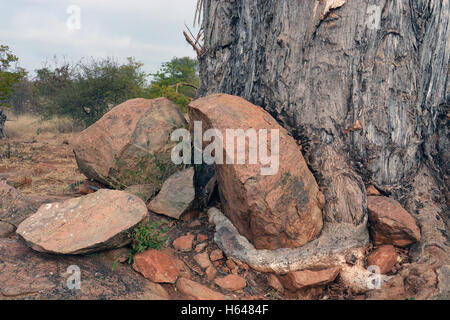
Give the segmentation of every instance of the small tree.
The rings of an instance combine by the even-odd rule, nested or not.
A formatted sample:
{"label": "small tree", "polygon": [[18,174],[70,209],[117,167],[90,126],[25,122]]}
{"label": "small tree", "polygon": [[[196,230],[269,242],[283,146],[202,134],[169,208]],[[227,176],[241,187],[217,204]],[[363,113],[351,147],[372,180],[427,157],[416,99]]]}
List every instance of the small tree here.
{"label": "small tree", "polygon": [[0,45],[0,106],[5,106],[4,102],[13,91],[13,85],[21,80],[26,74],[25,70],[17,66],[18,57],[11,53],[8,46]]}

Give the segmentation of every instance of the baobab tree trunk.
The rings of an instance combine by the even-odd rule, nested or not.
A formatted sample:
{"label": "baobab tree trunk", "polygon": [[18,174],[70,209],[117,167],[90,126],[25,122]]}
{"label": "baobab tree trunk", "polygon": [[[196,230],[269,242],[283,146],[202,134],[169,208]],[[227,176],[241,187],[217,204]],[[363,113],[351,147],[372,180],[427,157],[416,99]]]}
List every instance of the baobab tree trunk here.
{"label": "baobab tree trunk", "polygon": [[302,143],[306,159],[326,197],[327,204],[324,210],[325,222],[331,224],[350,223],[356,226],[364,222],[367,214],[366,185],[373,184],[384,194],[399,200],[419,222],[423,239],[411,249],[415,262],[426,260],[429,247],[436,249],[448,260],[450,241],[448,229],[449,175],[450,170],[449,115],[450,0],[205,0],[203,9],[204,53],[200,58],[201,85],[199,92],[200,96],[221,92],[240,96],[266,109]]}

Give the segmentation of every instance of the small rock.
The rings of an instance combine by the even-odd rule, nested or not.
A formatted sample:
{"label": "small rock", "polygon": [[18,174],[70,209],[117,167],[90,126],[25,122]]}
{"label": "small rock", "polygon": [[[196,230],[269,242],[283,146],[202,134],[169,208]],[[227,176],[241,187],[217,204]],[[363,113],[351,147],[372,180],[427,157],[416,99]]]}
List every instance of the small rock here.
{"label": "small rock", "polygon": [[244,289],[247,285],[245,278],[243,278],[237,275],[232,274],[227,276],[223,278],[218,278],[214,281],[217,285],[223,289],[231,291],[238,291]]}
{"label": "small rock", "polygon": [[167,253],[167,252],[155,250],[148,250],[144,252],[136,255],[134,258],[133,268],[138,272],[142,274],[146,278],[157,283],[175,283],[180,273],[180,269],[178,268],[176,259],[172,256]]}
{"label": "small rock", "polygon": [[219,249],[215,249],[217,250],[213,250],[210,254],[210,260],[213,262],[220,260],[223,258],[223,252]]}
{"label": "small rock", "polygon": [[226,300],[225,296],[220,293],[210,289],[209,288],[191,280],[184,278],[180,278],[176,284],[177,289],[182,293],[193,299],[200,300]]}
{"label": "small rock", "polygon": [[375,245],[390,244],[402,247],[404,247],[416,242],[420,241],[421,235],[415,219],[395,200],[386,197],[368,196],[368,206],[371,235]]}
{"label": "small rock", "polygon": [[237,267],[236,263],[232,260],[231,259],[227,259],[226,261],[226,265],[228,266],[230,270],[232,270],[236,268],[237,268]]}
{"label": "small rock", "polygon": [[0,238],[6,238],[13,234],[15,230],[15,228],[12,224],[2,221],[0,221]]}
{"label": "small rock", "polygon": [[279,280],[276,275],[272,274],[269,274],[267,278],[267,281],[268,285],[274,289],[279,292],[283,292],[284,291],[284,287],[283,286]]}
{"label": "small rock", "polygon": [[217,271],[213,266],[209,266],[206,270],[206,273],[205,271],[208,280],[212,281],[216,276],[217,275]]}
{"label": "small rock", "polygon": [[121,191],[102,189],[95,193],[81,197],[67,200],[61,203],[51,203],[42,205],[36,213],[28,218],[19,225],[17,232],[27,243],[33,249],[37,251],[58,254],[84,254],[109,249],[118,248],[128,244],[130,240],[124,232],[133,228],[143,221],[147,217],[148,212],[144,202],[137,197]]}
{"label": "small rock", "polygon": [[334,281],[338,275],[341,269],[340,267],[335,267],[317,271],[306,270],[293,272],[281,277],[279,279],[285,288],[289,290],[294,291],[308,287],[323,285]]}
{"label": "small rock", "polygon": [[204,250],[207,245],[207,243],[202,243],[198,244],[195,248],[195,252],[198,253],[199,253]]}
{"label": "small rock", "polygon": [[191,251],[194,239],[194,234],[193,236],[190,232],[186,235],[178,238],[173,242],[173,247],[178,250],[185,252]]}
{"label": "small rock", "polygon": [[17,188],[28,187],[32,185],[32,178],[27,176],[13,176],[15,177],[10,177],[7,179],[7,183],[15,188]]}
{"label": "small rock", "polygon": [[180,219],[180,216],[192,207],[195,196],[195,191],[193,181],[194,171],[193,167],[176,173],[169,177],[164,183],[161,190],[156,197],[152,200],[148,206],[149,210],[156,213],[165,215],[175,219]]}
{"label": "small rock", "polygon": [[53,171],[57,170],[57,168],[53,165],[44,163],[40,162],[42,163],[38,163],[33,171],[34,175],[36,175],[38,176],[43,174],[47,174]]}
{"label": "small rock", "polygon": [[200,234],[198,235],[197,236],[197,241],[199,242],[203,242],[207,240],[208,240],[208,236],[204,234]]}
{"label": "small rock", "polygon": [[370,185],[366,188],[366,192],[368,196],[379,196],[381,195],[379,191],[372,185]]}
{"label": "small rock", "polygon": [[209,259],[207,251],[202,253],[198,254],[195,257],[194,255],[194,260],[196,261],[198,265],[204,269],[209,268],[207,267],[211,266],[211,262]]}
{"label": "small rock", "polygon": [[189,225],[190,228],[195,228],[201,226],[201,222],[199,220],[196,220],[192,221]]}
{"label": "small rock", "polygon": [[368,266],[377,265],[380,269],[381,274],[385,274],[393,269],[397,262],[397,255],[395,247],[391,245],[385,245],[380,247],[370,254],[368,258],[367,257],[367,262]]}

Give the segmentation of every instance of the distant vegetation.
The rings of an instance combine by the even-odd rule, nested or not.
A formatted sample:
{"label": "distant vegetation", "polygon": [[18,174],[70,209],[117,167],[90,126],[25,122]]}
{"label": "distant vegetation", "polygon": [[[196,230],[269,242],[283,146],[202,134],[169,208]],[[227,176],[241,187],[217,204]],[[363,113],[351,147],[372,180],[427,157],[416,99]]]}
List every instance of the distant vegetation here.
{"label": "distant vegetation", "polygon": [[13,114],[34,114],[46,119],[60,117],[73,119],[74,124],[84,127],[93,123],[113,107],[129,99],[140,97],[147,98],[167,97],[175,103],[185,112],[189,101],[193,99],[199,83],[197,60],[188,57],[174,58],[170,61],[163,63],[159,71],[154,74],[146,74],[143,70],[143,64],[132,58],[128,58],[127,62],[122,64],[111,58],[98,59],[90,58],[81,60],[74,64],[53,62],[52,66],[47,65],[35,71],[36,75],[32,77],[28,76],[26,71],[17,67],[18,58],[12,54],[7,46],[0,46],[1,61],[0,74],[0,108],[9,108]]}

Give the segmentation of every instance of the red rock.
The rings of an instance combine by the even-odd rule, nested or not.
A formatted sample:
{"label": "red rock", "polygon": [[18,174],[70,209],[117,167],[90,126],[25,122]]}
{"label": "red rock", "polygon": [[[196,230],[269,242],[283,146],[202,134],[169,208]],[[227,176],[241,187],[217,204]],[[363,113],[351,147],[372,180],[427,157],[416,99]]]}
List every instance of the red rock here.
{"label": "red rock", "polygon": [[199,220],[196,220],[192,221],[189,225],[190,228],[195,228],[201,226],[201,222]]}
{"label": "red rock", "polygon": [[204,250],[207,245],[207,243],[202,243],[198,244],[195,248],[195,252],[199,253]]}
{"label": "red rock", "polygon": [[386,274],[393,269],[397,262],[397,255],[395,247],[391,245],[385,245],[380,247],[370,254],[367,259],[367,265],[370,266],[375,265],[379,267],[382,274]]}
{"label": "red rock", "polygon": [[[171,152],[177,142],[171,142],[170,137],[174,129],[186,127],[186,121],[179,107],[166,98],[160,98],[151,100],[139,98],[127,101],[115,107],[94,124],[80,133],[74,142],[73,148],[79,168],[88,178],[116,188],[121,188],[133,185],[139,185],[160,181],[160,168],[163,164],[165,168],[164,174],[169,175],[177,170],[171,159]],[[155,182],[155,191],[159,191],[161,185]],[[155,159],[161,162],[158,166]]]}
{"label": "red rock", "polygon": [[203,242],[207,240],[208,240],[208,236],[203,234],[199,234],[198,236],[197,234],[197,241],[199,242]]}
{"label": "red rock", "polygon": [[57,254],[84,254],[109,249],[121,247],[129,243],[130,239],[124,232],[133,228],[143,221],[148,215],[145,203],[137,197],[121,191],[103,189],[93,194],[77,198],[73,198],[60,203],[51,203],[42,205],[36,213],[25,220],[18,227],[17,232],[33,250]]}
{"label": "red rock", "polygon": [[317,271],[306,270],[300,271],[292,272],[284,276],[279,277],[280,281],[286,289],[293,291],[309,287],[323,285],[334,281],[340,272],[341,268],[339,267],[335,267]]}
{"label": "red rock", "polygon": [[402,247],[407,246],[415,242],[420,241],[421,235],[415,219],[395,200],[385,197],[368,196],[368,206],[371,236],[375,245],[390,244]]}
{"label": "red rock", "polygon": [[178,250],[186,252],[191,251],[194,239],[194,234],[193,236],[190,232],[186,235],[178,238],[173,242],[173,247]]}
{"label": "red rock", "polygon": [[268,285],[274,289],[279,292],[283,292],[284,291],[284,287],[283,286],[279,280],[276,275],[272,274],[269,274],[267,278]]}
{"label": "red rock", "polygon": [[369,185],[366,190],[367,195],[370,196],[379,196],[381,195],[379,191],[372,185]]}
{"label": "red rock", "polygon": [[219,249],[215,249],[217,250],[213,250],[210,254],[210,260],[213,262],[223,259],[223,252]]}
{"label": "red rock", "polygon": [[198,265],[204,269],[209,268],[207,267],[211,266],[211,262],[209,259],[207,251],[202,253],[198,254],[195,257],[194,255],[194,259],[198,264]]}
{"label": "red rock", "polygon": [[50,164],[44,163],[40,162],[42,163],[38,163],[33,171],[34,174],[37,175],[47,174],[53,171],[57,170],[56,166]]}
{"label": "red rock", "polygon": [[205,271],[208,280],[212,281],[216,276],[217,275],[217,271],[213,266],[209,266],[206,270],[206,273]]}
{"label": "red rock", "polygon": [[[263,108],[256,106],[241,98],[224,94],[216,94],[191,102],[189,106],[189,115],[191,122],[201,121],[203,125],[203,131],[213,128],[219,130],[225,137],[227,129],[241,129],[245,131],[251,128],[256,130],[267,129],[271,134],[271,129],[279,130],[279,170],[274,170],[273,175],[262,175],[260,169],[268,167],[259,164],[237,164],[215,165],[224,212],[240,232],[244,236],[258,249],[294,248],[303,245],[316,238],[323,227],[321,204],[318,185],[308,167],[296,142],[288,132],[282,127]],[[224,139],[224,155],[231,156],[226,152],[228,139]]]}
{"label": "red rock", "polygon": [[244,289],[247,285],[245,278],[243,278],[237,275],[232,274],[227,276],[223,278],[218,278],[213,281],[217,284],[215,285],[217,285],[223,289],[231,291],[238,291]]}
{"label": "red rock", "polygon": [[193,181],[194,171],[193,166],[189,168],[175,173],[168,178],[164,183],[161,190],[155,198],[149,203],[148,208],[150,211],[168,216],[175,219],[180,219],[181,215],[188,211],[193,205],[195,197],[195,191]]}
{"label": "red rock", "polygon": [[236,268],[237,268],[237,267],[236,263],[232,260],[231,259],[227,259],[226,261],[226,265],[231,269],[229,270],[232,270]]}
{"label": "red rock", "polygon": [[155,250],[148,250],[144,252],[136,255],[135,254],[134,260],[133,267],[136,271],[140,273],[146,278],[154,282],[159,283],[175,283],[180,273],[180,269],[178,267],[176,259],[172,256],[167,253],[167,252]]}
{"label": "red rock", "polygon": [[198,283],[188,279],[181,278],[177,281],[176,286],[179,291],[184,294],[190,298],[197,300],[225,300],[225,296],[220,293]]}

